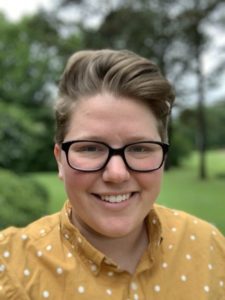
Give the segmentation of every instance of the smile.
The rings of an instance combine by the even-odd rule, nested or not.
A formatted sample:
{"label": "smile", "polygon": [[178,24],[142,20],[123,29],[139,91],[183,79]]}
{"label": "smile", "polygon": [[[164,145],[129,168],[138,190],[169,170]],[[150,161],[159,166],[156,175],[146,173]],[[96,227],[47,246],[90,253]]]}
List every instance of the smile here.
{"label": "smile", "polygon": [[132,193],[127,193],[127,194],[111,195],[98,195],[99,198],[103,201],[109,202],[112,203],[119,203],[127,200],[131,197]]}

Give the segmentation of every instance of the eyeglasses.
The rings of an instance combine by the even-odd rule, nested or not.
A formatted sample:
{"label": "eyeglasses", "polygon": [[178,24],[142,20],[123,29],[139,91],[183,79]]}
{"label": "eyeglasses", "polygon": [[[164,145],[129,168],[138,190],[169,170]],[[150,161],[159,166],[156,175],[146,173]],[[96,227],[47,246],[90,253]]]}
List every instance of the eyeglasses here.
{"label": "eyeglasses", "polygon": [[101,170],[105,168],[111,157],[115,155],[119,155],[123,160],[127,168],[133,171],[140,172],[151,172],[161,168],[165,159],[166,153],[168,152],[169,146],[168,144],[156,141],[148,141],[138,142],[126,145],[120,148],[113,148],[105,143],[101,142],[86,140],[78,140],[74,141],[63,142],[61,146],[62,150],[65,152],[68,164],[72,169],[85,172],[95,172]]}

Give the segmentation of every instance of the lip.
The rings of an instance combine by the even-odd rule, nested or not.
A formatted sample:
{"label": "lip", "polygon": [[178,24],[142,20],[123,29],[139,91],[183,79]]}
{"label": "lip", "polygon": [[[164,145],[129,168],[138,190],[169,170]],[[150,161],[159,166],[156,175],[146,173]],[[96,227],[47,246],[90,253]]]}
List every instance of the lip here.
{"label": "lip", "polygon": [[[131,205],[135,199],[137,199],[138,192],[122,192],[118,193],[100,193],[102,194],[93,193],[92,195],[98,204],[107,209],[114,210],[120,210],[125,208]],[[129,198],[126,200],[119,202],[111,202],[105,201],[101,199],[101,196],[113,196],[124,195],[127,194],[131,194]]]}

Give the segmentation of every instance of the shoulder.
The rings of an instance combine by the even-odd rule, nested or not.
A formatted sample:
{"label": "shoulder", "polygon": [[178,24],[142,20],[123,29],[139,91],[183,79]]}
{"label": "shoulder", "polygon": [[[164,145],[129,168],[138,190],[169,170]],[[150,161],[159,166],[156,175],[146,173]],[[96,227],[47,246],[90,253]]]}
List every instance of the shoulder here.
{"label": "shoulder", "polygon": [[193,229],[198,231],[199,230],[204,234],[212,234],[216,235],[215,231],[218,232],[218,229],[212,224],[208,222],[203,220],[200,218],[186,212],[175,209],[173,209],[163,206],[159,205],[155,205],[154,208],[161,222],[163,227],[167,229],[165,230],[171,229],[176,232],[175,227],[177,226],[184,230],[189,230]]}
{"label": "shoulder", "polygon": [[19,255],[21,251],[22,252],[26,251],[26,249],[32,245],[37,245],[42,242],[46,239],[51,239],[51,236],[57,233],[59,226],[59,213],[55,213],[57,214],[49,215],[37,220],[25,227],[21,228],[13,227],[9,227],[4,230],[0,231],[0,252],[5,259],[13,254]]}
{"label": "shoulder", "polygon": [[[28,300],[28,296],[23,285],[24,280],[31,277],[30,265],[31,266],[35,265],[35,272],[38,273],[38,264],[40,264],[39,258],[43,255],[45,250],[47,252],[51,250],[53,242],[59,239],[59,213],[44,217],[34,222],[23,228],[10,227],[0,232],[0,286],[4,287],[4,290],[2,288],[2,294],[4,292],[4,299],[10,299],[15,300],[19,299]],[[1,297],[1,291],[0,292],[0,299]]]}
{"label": "shoulder", "polygon": [[214,225],[207,222],[195,216],[185,212],[173,209],[158,205],[155,205],[155,210],[160,220],[162,227],[162,232],[165,240],[177,242],[178,243],[182,241],[183,244],[191,243],[193,247],[196,245],[200,251],[205,247],[205,249],[211,249],[215,246],[222,253],[225,259],[225,238],[222,234]]}

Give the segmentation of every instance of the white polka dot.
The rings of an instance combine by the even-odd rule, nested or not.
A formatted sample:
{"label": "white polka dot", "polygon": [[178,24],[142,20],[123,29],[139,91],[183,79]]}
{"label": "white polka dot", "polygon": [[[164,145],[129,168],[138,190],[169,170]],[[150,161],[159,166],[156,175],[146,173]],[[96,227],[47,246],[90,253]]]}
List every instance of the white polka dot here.
{"label": "white polka dot", "polygon": [[168,247],[169,250],[172,250],[173,249],[173,245],[171,243]]}
{"label": "white polka dot", "polygon": [[213,251],[214,249],[214,247],[212,246],[210,246],[210,250]]}
{"label": "white polka dot", "polygon": [[42,251],[38,250],[40,251],[37,251],[37,256],[40,257],[43,255]]}
{"label": "white polka dot", "polygon": [[0,267],[0,273],[5,271],[6,268],[5,265],[1,264]]}
{"label": "white polka dot", "polygon": [[222,288],[224,285],[224,281],[221,280],[219,283],[219,284]]}
{"label": "white polka dot", "polygon": [[81,294],[85,292],[85,288],[83,286],[79,286],[78,288],[78,292],[81,293]]}
{"label": "white polka dot", "polygon": [[162,265],[162,266],[164,269],[168,267],[168,265],[165,261]]}
{"label": "white polka dot", "polygon": [[198,224],[198,220],[194,219],[193,222],[194,224]]}
{"label": "white polka dot", "polygon": [[204,286],[204,291],[208,293],[210,291],[210,287],[207,285]]}
{"label": "white polka dot", "polygon": [[109,277],[110,277],[114,276],[114,272],[110,271],[107,273]]}
{"label": "white polka dot", "polygon": [[70,238],[69,234],[65,233],[64,235],[65,239],[69,240],[68,239]]}
{"label": "white polka dot", "polygon": [[42,229],[39,231],[40,235],[41,236],[45,236],[46,234],[46,233],[45,229]]}
{"label": "white polka dot", "polygon": [[212,233],[215,237],[217,234],[218,233],[214,230],[213,229]]}
{"label": "white polka dot", "polygon": [[132,290],[137,290],[138,286],[137,286],[136,282],[131,282],[131,286],[130,284]]}
{"label": "white polka dot", "polygon": [[3,289],[3,286],[1,284],[0,286],[0,291],[4,290]]}
{"label": "white polka dot", "polygon": [[51,251],[52,249],[52,245],[48,245],[46,248],[47,251]]}
{"label": "white polka dot", "polygon": [[192,258],[193,257],[189,254],[186,254],[186,258],[187,260],[191,260]]}
{"label": "white polka dot", "polygon": [[97,271],[97,267],[94,263],[92,266],[91,264],[91,271],[96,272]]}
{"label": "white polka dot", "polygon": [[175,211],[172,213],[176,216],[180,215],[179,214],[179,212]]}
{"label": "white polka dot", "polygon": [[72,253],[70,251],[67,255],[68,258],[71,258],[72,257]]}
{"label": "white polka dot", "polygon": [[5,237],[4,234],[0,233],[0,238],[1,242]]}
{"label": "white polka dot", "polygon": [[208,269],[210,270],[214,269],[213,268],[212,264],[208,264]]}
{"label": "white polka dot", "polygon": [[160,289],[160,285],[155,285],[154,288],[155,293],[156,292],[160,292],[161,288]]}
{"label": "white polka dot", "polygon": [[172,232],[176,232],[177,230],[176,226],[175,228],[174,226],[171,230]]}
{"label": "white polka dot", "polygon": [[81,237],[78,237],[77,241],[78,239],[78,243],[82,243],[82,241]]}
{"label": "white polka dot", "polygon": [[4,251],[3,256],[3,257],[7,258],[10,257],[10,252],[8,251]]}
{"label": "white polka dot", "polygon": [[181,275],[180,279],[182,279],[180,280],[184,282],[187,281],[187,276],[185,275]]}
{"label": "white polka dot", "polygon": [[112,295],[112,290],[111,289],[107,289],[106,292],[108,295]]}
{"label": "white polka dot", "polygon": [[61,267],[57,267],[56,270],[57,274],[59,274],[59,275],[63,273],[63,269]]}
{"label": "white polka dot", "polygon": [[192,240],[196,240],[196,236],[195,235],[191,235],[190,238]]}
{"label": "white polka dot", "polygon": [[139,296],[136,292],[133,296],[134,300],[139,300]]}
{"label": "white polka dot", "polygon": [[152,221],[153,224],[156,224],[157,222],[156,218],[155,220],[154,218]]}
{"label": "white polka dot", "polygon": [[27,240],[28,238],[29,237],[25,234],[22,234],[21,237],[22,240]]}
{"label": "white polka dot", "polygon": [[30,274],[30,273],[29,269],[25,269],[24,272],[24,276],[29,276]]}
{"label": "white polka dot", "polygon": [[42,294],[43,298],[49,298],[49,294],[50,296],[49,291],[45,290],[45,292],[44,290]]}

